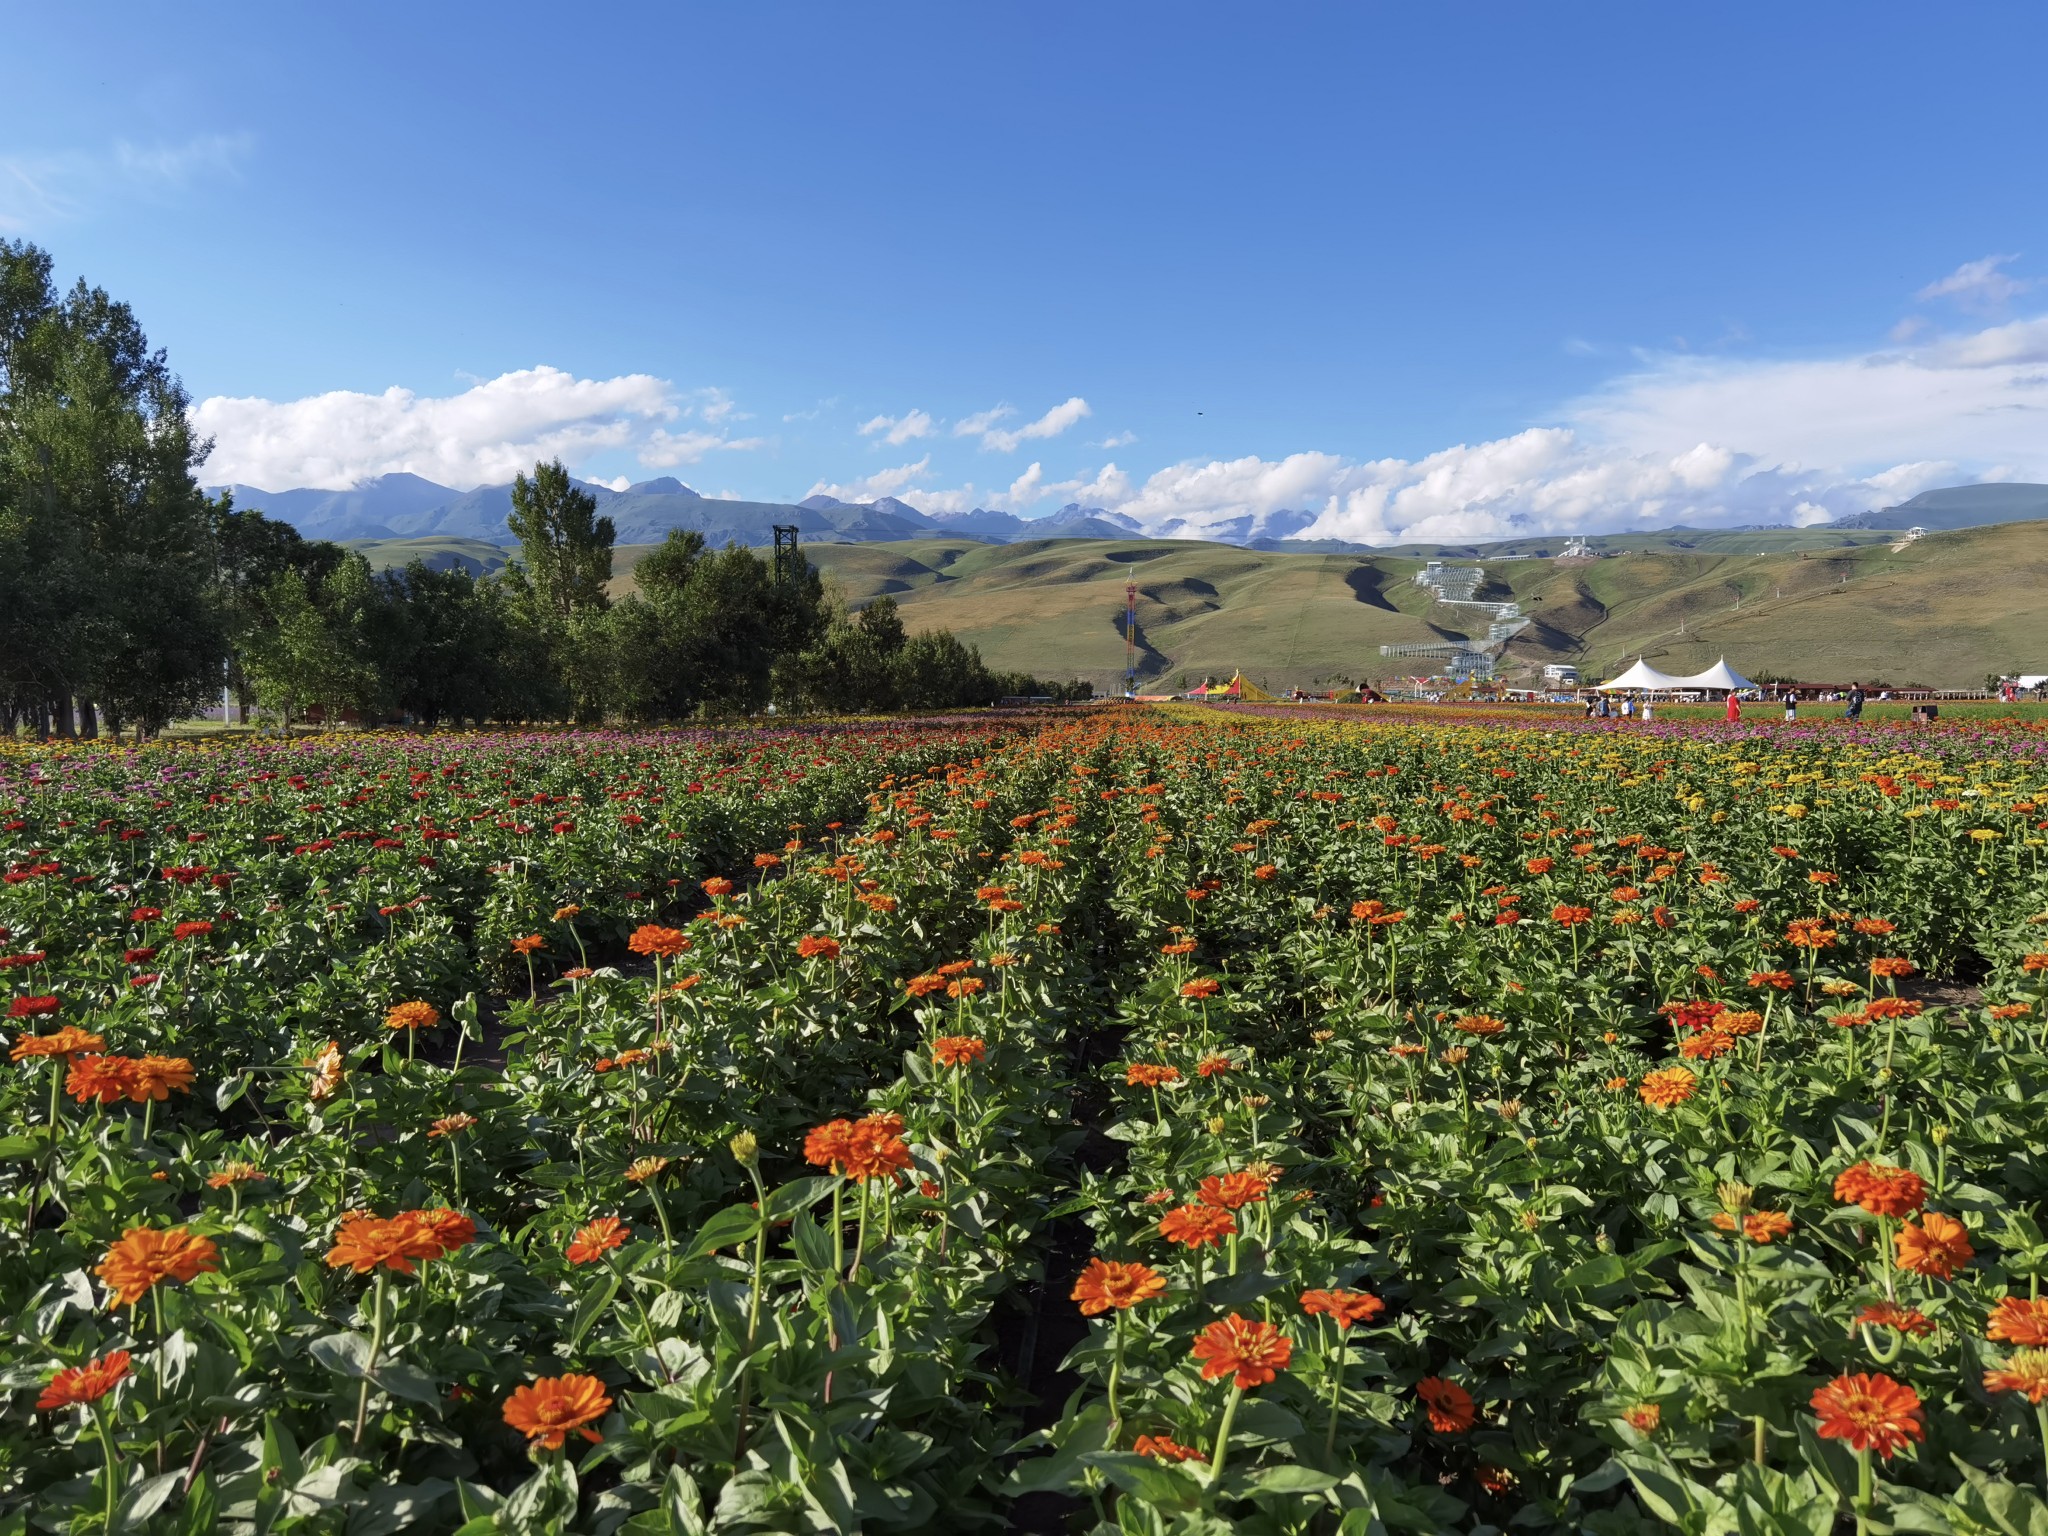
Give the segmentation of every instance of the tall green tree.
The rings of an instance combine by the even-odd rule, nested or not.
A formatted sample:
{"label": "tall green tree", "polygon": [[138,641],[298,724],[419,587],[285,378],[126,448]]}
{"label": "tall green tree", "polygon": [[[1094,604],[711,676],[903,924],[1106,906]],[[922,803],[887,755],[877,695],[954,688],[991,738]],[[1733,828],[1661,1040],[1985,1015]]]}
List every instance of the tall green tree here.
{"label": "tall green tree", "polygon": [[540,608],[565,626],[579,611],[607,607],[606,585],[611,578],[615,529],[611,518],[597,516],[595,498],[573,483],[561,460],[536,465],[533,475],[515,477],[508,525],[520,544],[522,562]]}
{"label": "tall green tree", "polygon": [[30,245],[0,241],[0,581],[29,600],[11,607],[0,648],[0,685],[17,709],[67,729],[77,702],[89,732],[95,705],[115,721],[155,730],[219,688],[226,637],[214,585],[213,510],[192,473],[211,447],[191,433],[184,390],[159,350],[153,352],[131,309],[81,281],[59,300],[47,254]]}

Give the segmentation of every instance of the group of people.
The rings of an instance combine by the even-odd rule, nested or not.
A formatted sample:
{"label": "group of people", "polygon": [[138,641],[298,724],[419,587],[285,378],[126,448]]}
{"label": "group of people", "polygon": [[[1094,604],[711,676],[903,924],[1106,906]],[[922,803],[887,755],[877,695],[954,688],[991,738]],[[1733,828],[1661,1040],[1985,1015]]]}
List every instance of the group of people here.
{"label": "group of people", "polygon": [[[1632,718],[1649,721],[1654,718],[1654,703],[1647,696],[1638,700],[1634,694],[1624,694],[1616,705],[1605,692],[1594,691],[1584,698],[1585,718]],[[1843,698],[1845,706],[1842,718],[1850,722],[1859,721],[1868,696],[1861,684],[1852,682]],[[1789,689],[1782,694],[1783,718],[1786,723],[1797,723],[1799,700],[1797,692]],[[1739,722],[1742,717],[1739,695],[1731,689],[1726,696],[1725,719],[1731,723]]]}

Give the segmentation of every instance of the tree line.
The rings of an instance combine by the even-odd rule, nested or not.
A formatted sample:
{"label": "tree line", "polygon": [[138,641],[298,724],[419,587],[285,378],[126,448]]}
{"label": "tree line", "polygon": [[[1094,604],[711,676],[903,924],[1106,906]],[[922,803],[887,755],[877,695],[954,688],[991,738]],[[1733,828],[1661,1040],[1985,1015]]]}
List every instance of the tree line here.
{"label": "tree line", "polygon": [[1087,697],[1087,683],[1056,685],[987,668],[976,649],[944,630],[910,633],[888,596],[852,612],[800,553],[777,562],[736,544],[714,551],[696,531],[674,531],[632,569],[634,592],[613,597],[615,528],[557,460],[515,479],[509,523],[520,548],[501,571],[479,575],[420,563],[378,573],[363,555],[203,491],[195,475],[212,447],[192,432],[184,389],[127,306],[82,281],[60,294],[46,252],[0,239],[0,734],[154,733],[227,695],[285,726],[313,715],[440,724],[540,721],[644,723],[747,714],[773,706],[788,712],[925,710],[986,705],[1006,696]]}

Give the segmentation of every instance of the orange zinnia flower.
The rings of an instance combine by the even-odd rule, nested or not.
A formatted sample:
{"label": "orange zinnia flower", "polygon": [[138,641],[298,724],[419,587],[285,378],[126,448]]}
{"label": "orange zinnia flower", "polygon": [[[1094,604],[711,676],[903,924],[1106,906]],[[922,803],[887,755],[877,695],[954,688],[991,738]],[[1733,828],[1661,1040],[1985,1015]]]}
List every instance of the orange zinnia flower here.
{"label": "orange zinnia flower", "polygon": [[685,952],[692,947],[691,941],[681,930],[650,924],[642,924],[628,938],[628,949],[637,954],[672,958]]}
{"label": "orange zinnia flower", "polygon": [[515,1389],[503,1407],[504,1422],[547,1450],[559,1450],[571,1431],[594,1444],[603,1437],[584,1426],[602,1417],[613,1404],[597,1377],[570,1372],[558,1377],[541,1378]]}
{"label": "orange zinnia flower", "polygon": [[981,1039],[971,1036],[944,1036],[934,1041],[932,1049],[934,1059],[940,1066],[958,1068],[973,1062],[986,1060],[986,1046]]}
{"label": "orange zinnia flower", "polygon": [[1154,1088],[1179,1081],[1181,1074],[1172,1066],[1148,1063],[1132,1063],[1127,1066],[1126,1079],[1127,1085]]}
{"label": "orange zinnia flower", "polygon": [[215,1243],[181,1226],[161,1230],[142,1227],[129,1228],[110,1248],[95,1272],[107,1285],[114,1306],[133,1306],[157,1284],[167,1279],[187,1284],[199,1274],[219,1269],[220,1259]]}
{"label": "orange zinnia flower", "polygon": [[1245,1319],[1233,1311],[1227,1318],[1208,1324],[1197,1336],[1191,1348],[1191,1357],[1202,1362],[1202,1378],[1213,1381],[1230,1376],[1236,1389],[1245,1390],[1273,1381],[1278,1371],[1287,1368],[1291,1359],[1292,1341],[1269,1323]]}
{"label": "orange zinnia flower", "polygon": [[1559,904],[1552,909],[1551,916],[1553,921],[1567,928],[1589,922],[1593,914],[1590,907],[1566,904]]}
{"label": "orange zinnia flower", "polygon": [[2048,1346],[2048,1298],[2030,1300],[2007,1295],[1998,1302],[1987,1323],[1986,1338],[2030,1348]]}
{"label": "orange zinnia flower", "polygon": [[1647,1436],[1655,1433],[1661,1424],[1661,1406],[1655,1403],[1640,1403],[1623,1412],[1622,1418],[1639,1434]]}
{"label": "orange zinnia flower", "polygon": [[1768,1244],[1789,1234],[1794,1223],[1788,1214],[1774,1211],[1757,1211],[1745,1216],[1741,1229],[1751,1241],[1760,1244]]}
{"label": "orange zinnia flower", "polygon": [[911,1161],[907,1146],[900,1137],[902,1121],[894,1115],[871,1115],[854,1124],[847,1139],[844,1157],[845,1171],[848,1177],[858,1180],[894,1177],[909,1169]]}
{"label": "orange zinnia flower", "polygon": [[1982,1380],[1987,1392],[2016,1392],[2025,1395],[2031,1404],[2040,1405],[2048,1395],[2048,1350],[2021,1349],[2002,1368],[1984,1373]]}
{"label": "orange zinnia flower", "polygon": [[1459,1434],[1469,1430],[1476,1420],[1476,1405],[1468,1391],[1456,1383],[1432,1376],[1423,1378],[1417,1385],[1417,1391],[1425,1406],[1431,1429],[1440,1434]]}
{"label": "orange zinnia flower", "polygon": [[432,1122],[428,1134],[430,1139],[450,1137],[473,1128],[479,1123],[476,1117],[465,1112],[459,1112],[438,1118]]}
{"label": "orange zinnia flower", "polygon": [[343,1080],[343,1060],[336,1041],[328,1041],[307,1065],[312,1069],[314,1076],[308,1087],[308,1098],[317,1103],[331,1097]]}
{"label": "orange zinnia flower", "polygon": [[428,1239],[437,1245],[438,1251],[426,1257],[441,1258],[466,1245],[475,1238],[477,1229],[474,1220],[466,1215],[448,1208],[402,1212],[400,1219],[410,1219]]}
{"label": "orange zinnia flower", "polygon": [[1638,1089],[1639,1095],[1644,1102],[1654,1108],[1669,1109],[1691,1098],[1696,1090],[1697,1078],[1690,1070],[1682,1067],[1673,1067],[1651,1072],[1645,1075]]}
{"label": "orange zinnia flower", "polygon": [[134,1062],[128,1092],[134,1103],[149,1100],[164,1102],[172,1091],[189,1093],[194,1077],[194,1066],[188,1058],[145,1055]]}
{"label": "orange zinnia flower", "polygon": [[134,1079],[135,1062],[126,1057],[88,1054],[70,1058],[64,1089],[80,1104],[92,1101],[107,1105],[129,1097]]}
{"label": "orange zinnia flower", "polygon": [[439,1021],[440,1015],[437,1009],[424,1001],[407,1001],[395,1005],[388,1010],[385,1020],[386,1027],[395,1030],[401,1029],[412,1030],[435,1026]]}
{"label": "orange zinnia flower", "polygon": [[440,1258],[444,1250],[432,1232],[405,1212],[388,1219],[358,1211],[345,1215],[335,1231],[333,1243],[324,1260],[332,1268],[348,1268],[360,1275],[381,1267],[403,1274],[413,1274],[416,1261]]}
{"label": "orange zinnia flower", "polygon": [[1924,1204],[1926,1191],[1924,1181],[1909,1169],[1865,1161],[1852,1166],[1837,1176],[1832,1189],[1837,1200],[1858,1205],[1868,1213],[1894,1217],[1909,1216]]}
{"label": "orange zinnia flower", "polygon": [[17,1040],[10,1053],[11,1060],[73,1055],[78,1053],[104,1051],[104,1037],[67,1024],[49,1036],[25,1036]]}
{"label": "orange zinnia flower", "polygon": [[1218,1053],[1203,1057],[1197,1064],[1197,1072],[1200,1077],[1207,1078],[1226,1074],[1232,1070],[1232,1064],[1228,1056]]}
{"label": "orange zinnia flower", "polygon": [[1908,1222],[1896,1234],[1896,1253],[1900,1267],[1916,1274],[1947,1280],[1953,1277],[1956,1270],[1969,1262],[1974,1252],[1962,1223],[1940,1212],[1926,1211],[1917,1224]]}
{"label": "orange zinnia flower", "polygon": [[1221,982],[1214,978],[1197,978],[1183,984],[1179,990],[1180,995],[1185,998],[1196,999],[1207,999],[1215,996],[1221,991]]}
{"label": "orange zinnia flower", "polygon": [[1384,1302],[1375,1296],[1343,1289],[1333,1290],[1316,1289],[1303,1292],[1299,1303],[1308,1315],[1329,1315],[1340,1329],[1346,1329],[1354,1323],[1371,1321],[1386,1311]]}
{"label": "orange zinnia flower", "polygon": [[1889,1458],[1910,1443],[1926,1438],[1920,1399],[1911,1388],[1882,1373],[1848,1373],[1815,1390],[1810,1401],[1812,1409],[1819,1417],[1818,1434],[1824,1438],[1840,1440],[1858,1452],[1875,1451],[1880,1458]]}
{"label": "orange zinnia flower", "polygon": [[1166,1435],[1139,1435],[1133,1447],[1136,1454],[1165,1461],[1182,1462],[1200,1459],[1204,1455],[1199,1449],[1178,1443]]}
{"label": "orange zinnia flower", "polygon": [[39,1411],[53,1411],[92,1403],[109,1393],[130,1374],[131,1354],[126,1351],[114,1351],[102,1358],[90,1360],[83,1366],[61,1369],[44,1388],[35,1405]]}
{"label": "orange zinnia flower", "polygon": [[1221,1176],[1208,1176],[1201,1181],[1197,1196],[1200,1204],[1234,1212],[1247,1204],[1264,1201],[1269,1185],[1268,1180],[1249,1172],[1237,1172]]}
{"label": "orange zinnia flower", "polygon": [[525,956],[545,948],[545,939],[540,934],[531,934],[513,939],[510,947],[514,953]]}
{"label": "orange zinnia flower", "polygon": [[798,941],[797,949],[800,957],[805,959],[814,958],[835,959],[840,956],[842,949],[840,941],[830,937],[818,935],[806,935]]}
{"label": "orange zinnia flower", "polygon": [[1457,1019],[1453,1027],[1459,1031],[1477,1037],[1490,1037],[1504,1032],[1507,1026],[1502,1020],[1487,1015],[1472,1015]]}
{"label": "orange zinnia flower", "polygon": [[1094,1316],[1111,1309],[1124,1310],[1162,1294],[1166,1288],[1165,1278],[1142,1263],[1109,1261],[1094,1257],[1075,1283],[1070,1299],[1078,1302],[1083,1315]]}
{"label": "orange zinnia flower", "polygon": [[804,1153],[807,1163],[843,1172],[853,1131],[852,1121],[836,1119],[807,1132]]}
{"label": "orange zinnia flower", "polygon": [[627,1239],[631,1229],[616,1216],[604,1216],[578,1228],[566,1250],[566,1256],[571,1263],[579,1265],[597,1261],[606,1253],[621,1246]]}
{"label": "orange zinnia flower", "polygon": [[1236,1218],[1229,1211],[1216,1207],[1191,1203],[1179,1207],[1162,1217],[1159,1224],[1160,1232],[1168,1241],[1194,1248],[1215,1244],[1236,1232]]}
{"label": "orange zinnia flower", "polygon": [[1933,1331],[1933,1323],[1918,1309],[1903,1307],[1891,1302],[1880,1302],[1863,1308],[1851,1324],[1852,1331],[1859,1326],[1884,1327],[1915,1336],[1926,1336]]}

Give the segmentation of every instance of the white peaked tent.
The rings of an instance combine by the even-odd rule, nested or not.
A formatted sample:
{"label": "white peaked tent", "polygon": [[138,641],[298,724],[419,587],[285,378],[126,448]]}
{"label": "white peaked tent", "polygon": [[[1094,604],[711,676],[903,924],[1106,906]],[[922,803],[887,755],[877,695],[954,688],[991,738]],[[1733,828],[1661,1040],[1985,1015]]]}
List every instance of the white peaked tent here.
{"label": "white peaked tent", "polygon": [[1601,691],[1663,691],[1685,686],[1685,682],[1667,675],[1649,666],[1639,657],[1638,661],[1619,677],[1600,685]]}
{"label": "white peaked tent", "polygon": [[1712,667],[1698,674],[1675,680],[1675,686],[1723,691],[1755,689],[1757,685],[1734,671],[1727,664],[1724,656]]}

